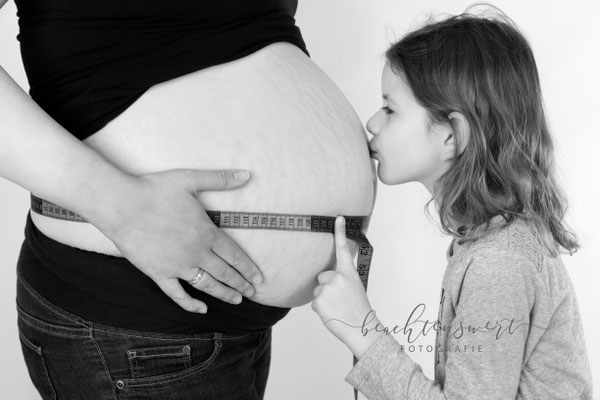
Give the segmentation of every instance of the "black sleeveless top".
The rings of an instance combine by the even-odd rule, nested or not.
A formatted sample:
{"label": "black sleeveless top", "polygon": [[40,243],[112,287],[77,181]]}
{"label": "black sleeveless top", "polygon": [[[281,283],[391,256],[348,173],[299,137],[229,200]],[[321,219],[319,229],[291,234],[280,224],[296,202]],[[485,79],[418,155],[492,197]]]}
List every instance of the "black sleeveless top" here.
{"label": "black sleeveless top", "polygon": [[[275,42],[290,42],[309,55],[294,19],[298,0],[16,0],[20,29],[18,37],[32,97],[49,115],[80,140],[90,136],[121,113],[153,85],[200,69],[241,58]],[[37,229],[28,214],[25,229],[25,236],[18,262],[18,274],[40,294],[55,305],[92,322],[145,331],[179,333],[225,332],[242,334],[259,332],[273,325],[287,314],[290,309],[262,305],[245,298],[239,306],[223,302],[183,284],[190,294],[208,304],[208,314],[197,314],[184,311],[162,292],[157,285],[126,259],[73,248],[53,240]]]}
{"label": "black sleeveless top", "polygon": [[30,95],[45,111],[73,135],[82,140],[96,132],[121,113],[153,85],[204,68],[241,58],[275,42],[290,42],[308,54],[299,30],[295,25],[294,16],[298,0],[15,0],[18,11],[20,32],[17,37],[20,42],[23,61],[30,87]]}

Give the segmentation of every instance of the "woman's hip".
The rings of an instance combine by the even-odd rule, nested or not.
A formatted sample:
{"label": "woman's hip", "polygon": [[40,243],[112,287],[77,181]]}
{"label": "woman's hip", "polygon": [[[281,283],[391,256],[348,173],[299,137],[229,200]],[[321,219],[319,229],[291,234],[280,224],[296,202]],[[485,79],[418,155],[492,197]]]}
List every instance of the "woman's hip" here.
{"label": "woman's hip", "polygon": [[[271,328],[256,334],[236,335],[218,332],[197,334],[172,334],[138,331],[96,324],[82,319],[51,304],[30,287],[23,279],[19,278],[17,290],[18,324],[23,353],[32,381],[44,399],[201,399],[233,398],[242,399],[261,399],[264,392],[270,360]],[[262,382],[255,382],[255,377],[261,377]]]}

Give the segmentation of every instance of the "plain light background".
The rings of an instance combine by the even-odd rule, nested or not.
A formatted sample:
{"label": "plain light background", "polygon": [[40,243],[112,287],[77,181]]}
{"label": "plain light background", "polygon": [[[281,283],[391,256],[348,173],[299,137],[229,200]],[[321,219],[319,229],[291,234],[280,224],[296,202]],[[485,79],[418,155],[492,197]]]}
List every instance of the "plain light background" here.
{"label": "plain light background", "polygon": [[[581,239],[582,249],[573,256],[563,256],[577,294],[583,321],[596,394],[600,388],[600,324],[595,311],[599,301],[600,269],[597,252],[600,248],[600,237],[597,228],[600,223],[598,177],[600,171],[598,125],[600,102],[597,97],[600,87],[600,58],[598,54],[600,3],[596,0],[559,1],[503,0],[494,2],[518,24],[533,47],[541,77],[547,113],[555,139],[559,176],[570,201],[568,222]],[[380,105],[380,74],[383,63],[382,55],[389,43],[424,21],[430,13],[460,13],[472,2],[459,0],[432,1],[350,0],[300,0],[296,17],[313,60],[340,86],[364,123]],[[425,216],[423,208],[429,194],[418,184],[412,183],[397,187],[380,185],[369,237],[376,248],[369,285],[370,300],[380,319],[388,326],[403,325],[412,310],[421,302],[427,307],[422,319],[436,320],[442,275],[445,267],[445,252],[450,240],[441,234],[436,225]],[[274,328],[273,356],[266,400],[350,399],[353,390],[344,380],[352,365],[350,352],[328,332],[310,306],[295,309]],[[0,178],[0,315],[2,319],[0,373],[3,398],[18,400],[39,398],[29,379],[20,351],[16,326],[15,295],[15,265],[23,234],[25,218],[29,205],[28,192]],[[0,63],[22,87],[28,88],[16,40],[18,29],[14,3],[10,2],[0,12]],[[418,346],[409,355],[420,364],[426,375],[433,379],[433,353],[426,350],[426,345],[434,345],[434,331],[412,343]],[[406,338],[398,333],[395,338],[406,345]]]}

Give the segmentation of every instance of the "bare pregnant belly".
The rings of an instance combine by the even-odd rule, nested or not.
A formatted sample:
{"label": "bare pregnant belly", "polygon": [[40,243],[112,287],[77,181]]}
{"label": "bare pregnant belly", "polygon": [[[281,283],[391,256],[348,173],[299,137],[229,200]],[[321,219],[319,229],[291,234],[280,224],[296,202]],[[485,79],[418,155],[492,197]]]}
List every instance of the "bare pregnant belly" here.
{"label": "bare pregnant belly", "polygon": [[[135,175],[176,168],[218,169],[241,168],[251,170],[251,180],[242,188],[231,191],[203,192],[197,197],[205,209],[324,215],[370,215],[374,202],[375,178],[362,125],[352,108],[338,88],[304,53],[290,44],[276,43],[240,60],[206,69],[154,86],[123,113],[84,141],[123,170]],[[317,273],[333,266],[335,256],[333,235],[322,233],[224,229],[259,266],[265,279],[250,299],[263,304],[284,307],[298,306],[311,301]],[[64,221],[32,214],[33,221],[42,232],[56,240],[77,248],[120,256],[113,243],[90,224]]]}

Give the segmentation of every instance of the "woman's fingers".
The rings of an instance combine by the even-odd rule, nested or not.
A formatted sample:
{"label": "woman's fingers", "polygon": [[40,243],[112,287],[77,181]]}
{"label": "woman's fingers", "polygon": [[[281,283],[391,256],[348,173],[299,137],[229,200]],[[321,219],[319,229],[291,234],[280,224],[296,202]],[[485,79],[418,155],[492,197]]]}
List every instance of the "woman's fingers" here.
{"label": "woman's fingers", "polygon": [[236,188],[245,184],[249,178],[249,171],[245,170],[206,170],[184,169],[172,170],[177,172],[180,176],[184,178],[186,187],[192,194],[203,191],[228,190]]}
{"label": "woman's fingers", "polygon": [[[179,172],[184,179],[187,190],[193,194],[204,191],[224,190],[228,190],[236,188],[245,184],[249,178],[249,171],[245,170],[193,170],[179,170]],[[260,270],[237,244],[230,238],[220,230],[216,230],[211,245],[213,252],[234,268],[246,279],[250,282],[257,284],[261,283],[263,279]],[[213,270],[214,276],[228,285],[242,292],[249,289],[237,277],[240,275],[231,273],[227,268],[221,271]]]}
{"label": "woman's fingers", "polygon": [[156,280],[155,281],[162,291],[183,309],[189,312],[206,313],[207,307],[205,303],[190,296],[183,288],[178,280],[173,278],[166,278],[168,279]]}
{"label": "woman's fingers", "polygon": [[[227,267],[221,271],[213,270],[214,276],[228,285],[242,292],[247,291],[249,287],[238,279],[239,273],[250,282],[257,284],[262,282],[262,275],[259,269],[238,245],[230,238],[221,231],[217,229],[213,238],[211,238],[211,245],[213,252],[238,271],[238,274],[231,273]],[[182,169],[178,170],[172,170],[173,176],[177,176],[182,179],[185,187],[192,195],[204,191],[228,190],[237,188],[245,184],[249,178],[249,171],[245,170],[205,170]]]}
{"label": "woman's fingers", "polygon": [[[218,281],[222,282],[226,285],[217,282],[220,287],[219,290],[213,290],[210,294],[224,301],[233,302],[232,299],[238,295],[238,291],[248,297],[254,295],[254,287],[234,268],[229,265],[214,253],[204,256],[202,264],[198,266],[210,273],[211,277]],[[195,288],[208,292],[200,288],[202,286],[194,285]]]}
{"label": "woman's fingers", "polygon": [[[216,298],[235,304],[241,303],[242,299],[241,295],[234,290],[224,285],[212,276],[209,271],[205,270],[200,279],[194,282],[188,282],[196,289],[204,292]],[[193,270],[197,272],[197,269]]]}
{"label": "woman's fingers", "polygon": [[[209,251],[202,251],[202,257],[197,259],[199,265],[211,274],[206,280],[204,285],[198,284],[193,286],[224,301],[235,303],[233,299],[239,296],[238,291],[249,297],[254,294],[253,284],[260,284],[263,280],[262,275],[258,267],[234,241],[221,230],[217,228],[209,229],[210,235],[206,235],[205,240],[199,247]],[[245,184],[249,178],[249,171],[243,170],[204,170],[182,169],[171,171],[176,179],[181,179],[183,185],[189,193],[195,195],[199,192],[205,191],[226,190],[234,189]],[[206,222],[212,224],[207,217]],[[203,207],[198,203],[199,208]]]}
{"label": "woman's fingers", "polygon": [[[242,275],[246,279],[254,284],[258,284],[262,282],[263,278],[261,273],[257,266],[253,263],[243,250],[228,236],[222,230],[217,230],[215,237],[212,243],[212,251]],[[246,288],[245,285],[240,286],[235,279],[223,280],[223,282],[243,292]],[[224,270],[219,276],[224,276],[227,272]],[[229,278],[233,278],[232,273]]]}

